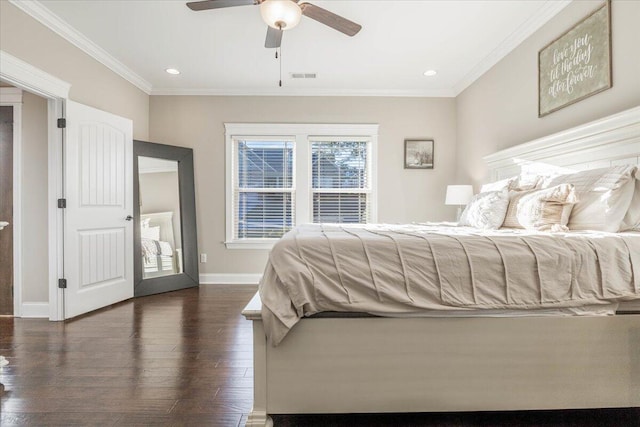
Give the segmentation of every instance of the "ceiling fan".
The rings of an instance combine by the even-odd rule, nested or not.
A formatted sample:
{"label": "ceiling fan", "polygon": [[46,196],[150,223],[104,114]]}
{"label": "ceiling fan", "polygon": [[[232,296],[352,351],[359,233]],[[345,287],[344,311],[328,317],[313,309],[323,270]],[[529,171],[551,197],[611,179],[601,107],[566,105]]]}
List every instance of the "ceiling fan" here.
{"label": "ceiling fan", "polygon": [[198,11],[248,5],[260,5],[261,13],[264,21],[269,25],[265,43],[265,48],[277,48],[281,46],[283,32],[296,26],[299,22],[302,15],[306,16],[345,34],[352,37],[362,29],[361,25],[342,17],[322,8],[306,2],[299,3],[299,0],[203,0],[188,2],[187,5],[191,10]]}

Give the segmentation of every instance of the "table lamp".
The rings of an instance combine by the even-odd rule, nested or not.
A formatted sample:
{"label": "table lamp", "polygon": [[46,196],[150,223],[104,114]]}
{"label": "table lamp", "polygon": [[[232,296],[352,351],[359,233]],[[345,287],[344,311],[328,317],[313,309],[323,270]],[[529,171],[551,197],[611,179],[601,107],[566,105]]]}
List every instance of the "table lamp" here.
{"label": "table lamp", "polygon": [[445,205],[458,205],[456,220],[459,222],[462,211],[462,207],[466,205],[470,201],[473,196],[473,189],[472,185],[448,185],[446,193]]}

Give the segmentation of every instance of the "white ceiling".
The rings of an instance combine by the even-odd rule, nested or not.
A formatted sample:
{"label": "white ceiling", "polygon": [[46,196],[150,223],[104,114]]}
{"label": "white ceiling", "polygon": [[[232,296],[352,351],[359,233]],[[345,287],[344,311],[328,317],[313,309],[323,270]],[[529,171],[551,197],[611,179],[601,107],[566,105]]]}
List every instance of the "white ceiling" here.
{"label": "white ceiling", "polygon": [[[455,96],[500,59],[569,3],[564,0],[371,1],[360,0],[342,1],[308,1],[361,24],[363,30],[352,39],[304,16],[299,26],[283,34],[283,88],[278,88],[279,64],[274,57],[274,50],[263,48],[266,30],[257,6],[245,6],[199,12],[193,12],[185,6],[185,1],[165,0],[43,0],[39,2],[13,2],[150,94],[336,95]],[[291,80],[290,72],[315,72],[318,79]],[[163,71],[171,66],[181,71],[180,76],[172,76]],[[428,78],[422,74],[428,69],[437,69],[437,76]]]}

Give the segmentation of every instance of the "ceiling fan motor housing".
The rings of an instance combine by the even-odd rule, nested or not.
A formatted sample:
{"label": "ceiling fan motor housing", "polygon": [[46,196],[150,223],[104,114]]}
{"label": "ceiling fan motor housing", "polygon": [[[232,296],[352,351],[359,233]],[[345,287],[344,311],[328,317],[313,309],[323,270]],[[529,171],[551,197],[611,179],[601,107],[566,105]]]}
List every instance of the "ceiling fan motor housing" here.
{"label": "ceiling fan motor housing", "polygon": [[260,11],[263,19],[270,27],[281,30],[287,30],[296,26],[300,21],[302,15],[302,11],[298,4],[290,0],[265,0],[260,3]]}

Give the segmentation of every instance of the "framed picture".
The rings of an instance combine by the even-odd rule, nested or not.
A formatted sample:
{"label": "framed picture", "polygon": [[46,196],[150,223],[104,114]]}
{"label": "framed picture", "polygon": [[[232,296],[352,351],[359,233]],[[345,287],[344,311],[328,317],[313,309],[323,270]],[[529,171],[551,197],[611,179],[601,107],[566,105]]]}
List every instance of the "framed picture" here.
{"label": "framed picture", "polygon": [[434,165],[434,140],[424,139],[405,139],[404,160],[404,169],[433,169]]}
{"label": "framed picture", "polygon": [[606,0],[600,7],[573,27],[539,51],[538,60],[539,94],[539,118],[612,87],[611,68],[611,5],[610,0]]}

